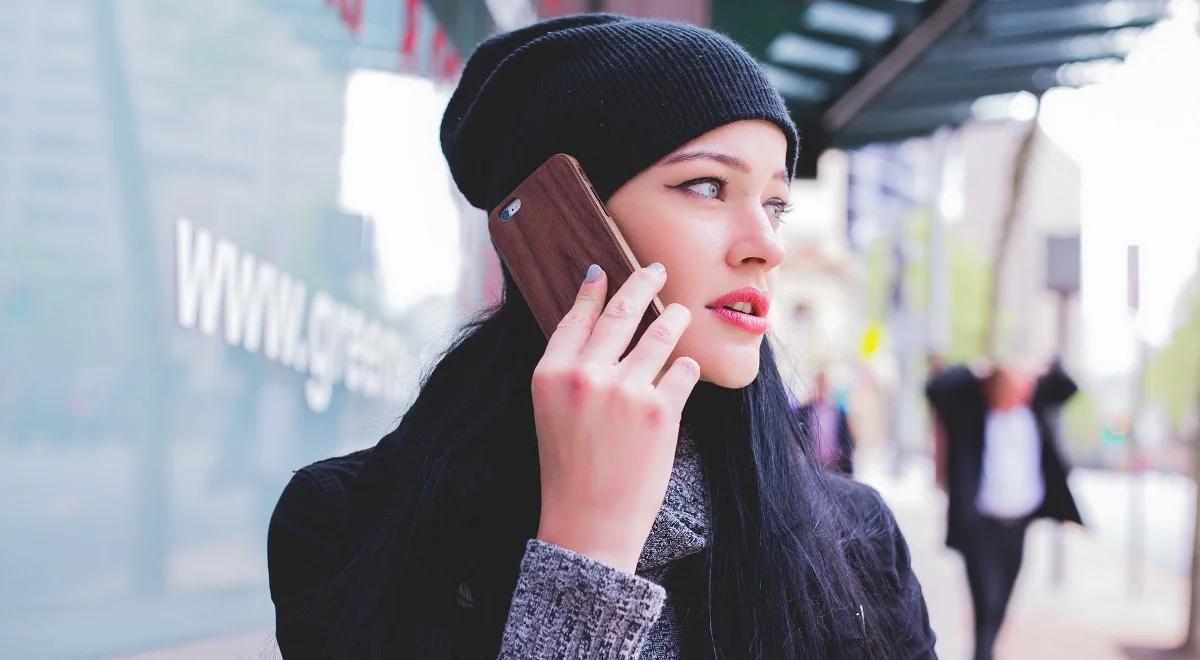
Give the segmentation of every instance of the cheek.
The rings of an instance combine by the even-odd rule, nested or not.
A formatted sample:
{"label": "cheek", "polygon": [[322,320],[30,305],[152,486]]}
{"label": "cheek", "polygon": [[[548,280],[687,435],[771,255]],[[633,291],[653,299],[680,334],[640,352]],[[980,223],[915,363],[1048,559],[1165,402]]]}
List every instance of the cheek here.
{"label": "cheek", "polygon": [[654,251],[650,252],[652,258],[666,264],[668,276],[660,295],[664,303],[675,302],[688,306],[694,314],[704,311],[704,305],[730,287],[726,286],[728,280],[722,281],[721,272],[724,263],[722,250],[709,236],[689,235],[686,231],[678,230],[658,242]]}
{"label": "cheek", "polygon": [[686,270],[695,269],[697,265],[721,260],[721,245],[726,239],[716,231],[722,224],[721,220],[700,215],[696,209],[676,203],[667,203],[661,196],[637,205],[630,202],[634,197],[623,197],[620,206],[612,209],[614,221],[640,262],[645,265],[658,260],[668,267],[668,287],[673,276],[678,282]]}
{"label": "cheek", "polygon": [[[704,269],[696,268],[698,262],[694,253],[690,255],[675,255],[658,258],[667,266],[668,278],[659,294],[664,306],[674,302],[689,307],[694,320],[705,311],[705,304],[721,292],[714,292],[714,282]],[[712,273],[711,267],[707,272]]]}
{"label": "cheek", "polygon": [[613,203],[614,220],[640,263],[644,266],[656,261],[663,263],[667,268],[667,281],[658,295],[664,306],[673,303],[683,304],[689,308],[694,318],[705,311],[704,304],[722,292],[717,274],[724,264],[723,237],[713,230],[719,223],[710,222],[705,218],[696,216],[695,210],[664,203],[661,198],[654,199],[659,203],[634,204],[635,198],[632,190],[619,199],[620,205]]}

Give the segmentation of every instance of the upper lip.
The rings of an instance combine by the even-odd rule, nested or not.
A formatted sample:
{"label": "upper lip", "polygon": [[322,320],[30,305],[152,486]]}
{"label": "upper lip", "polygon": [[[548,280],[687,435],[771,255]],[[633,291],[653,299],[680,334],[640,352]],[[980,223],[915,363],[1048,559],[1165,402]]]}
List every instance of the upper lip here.
{"label": "upper lip", "polygon": [[750,302],[753,309],[753,314],[758,317],[765,317],[769,310],[770,300],[765,291],[752,287],[745,287],[727,293],[708,304],[707,308],[719,308],[741,302]]}

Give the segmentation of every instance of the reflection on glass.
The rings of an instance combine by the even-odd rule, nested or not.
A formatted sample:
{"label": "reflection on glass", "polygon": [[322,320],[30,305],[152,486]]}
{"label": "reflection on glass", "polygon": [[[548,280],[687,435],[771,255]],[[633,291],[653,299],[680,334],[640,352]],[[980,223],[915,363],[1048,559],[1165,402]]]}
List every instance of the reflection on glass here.
{"label": "reflection on glass", "polygon": [[0,633],[6,658],[94,657],[218,634],[270,629],[272,612],[266,586],[265,539],[268,516],[291,471],[314,460],[373,443],[391,427],[411,398],[426,351],[439,348],[462,311],[481,301],[476,281],[487,268],[486,239],[459,224],[463,211],[437,144],[437,127],[447,92],[423,77],[351,70],[378,43],[398,43],[403,17],[366,6],[354,35],[341,8],[320,1],[205,3],[161,0],[38,2],[0,2],[0,340],[0,490]]}

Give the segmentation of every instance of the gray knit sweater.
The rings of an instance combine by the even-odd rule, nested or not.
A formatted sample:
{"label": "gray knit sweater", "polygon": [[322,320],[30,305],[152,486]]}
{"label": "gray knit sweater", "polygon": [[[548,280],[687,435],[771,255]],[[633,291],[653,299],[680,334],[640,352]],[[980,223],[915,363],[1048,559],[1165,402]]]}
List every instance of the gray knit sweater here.
{"label": "gray knit sweater", "polygon": [[662,585],[673,561],[704,549],[709,517],[708,500],[693,439],[682,433],[664,502],[654,522],[633,575],[561,547],[534,539],[527,544],[502,643],[501,660],[534,660],[561,658],[668,660],[678,657],[678,629],[667,591]]}

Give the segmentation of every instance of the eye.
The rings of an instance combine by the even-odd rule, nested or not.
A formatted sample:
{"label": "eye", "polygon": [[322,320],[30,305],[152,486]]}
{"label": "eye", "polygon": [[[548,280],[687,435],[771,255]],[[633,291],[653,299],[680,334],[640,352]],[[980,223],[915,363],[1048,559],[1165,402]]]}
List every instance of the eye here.
{"label": "eye", "polygon": [[720,192],[720,188],[716,183],[710,182],[703,182],[689,186],[689,188],[704,196],[716,199]]}
{"label": "eye", "polygon": [[786,224],[782,217],[794,209],[793,204],[778,199],[774,199],[767,202],[765,205],[771,207],[772,218],[783,224]]}
{"label": "eye", "polygon": [[726,180],[716,177],[709,177],[707,178],[697,179],[686,182],[676,187],[708,199],[719,199],[722,192],[727,184]]}

